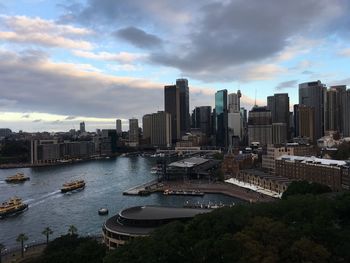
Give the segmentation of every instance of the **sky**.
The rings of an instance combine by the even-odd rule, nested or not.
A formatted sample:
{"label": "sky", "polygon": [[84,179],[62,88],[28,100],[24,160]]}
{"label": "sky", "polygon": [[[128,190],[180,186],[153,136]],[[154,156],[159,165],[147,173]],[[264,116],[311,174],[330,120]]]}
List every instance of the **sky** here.
{"label": "sky", "polygon": [[14,131],[65,131],[79,128],[79,122],[85,121],[87,131],[93,131],[97,128],[115,128],[115,119],[123,119],[123,130],[127,129],[129,118],[136,117],[140,122],[144,114],[163,110],[163,85],[174,84],[177,78],[187,78],[189,82],[191,111],[196,106],[214,105],[214,95],[217,90],[226,89],[231,93],[240,89],[242,93],[241,104],[249,110],[254,105],[255,97],[258,105],[266,105],[266,97],[275,93],[289,93],[291,105],[298,103],[298,83],[320,80],[327,85],[350,85],[350,1],[344,0],[194,0],[82,0],[78,1],[56,0],[20,0],[12,1],[0,0],[0,127],[10,128]]}

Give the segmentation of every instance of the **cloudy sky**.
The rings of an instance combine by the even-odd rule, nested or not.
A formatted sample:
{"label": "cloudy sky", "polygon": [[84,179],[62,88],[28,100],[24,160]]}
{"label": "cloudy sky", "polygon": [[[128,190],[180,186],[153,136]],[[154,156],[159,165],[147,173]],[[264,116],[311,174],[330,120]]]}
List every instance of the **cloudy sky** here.
{"label": "cloudy sky", "polygon": [[243,93],[242,104],[250,110],[256,93],[259,105],[266,104],[266,96],[281,92],[289,92],[291,103],[297,103],[298,83],[319,79],[327,85],[340,84],[350,84],[350,15],[350,0],[220,0],[83,0],[79,1],[57,0],[20,0],[12,1],[0,0],[0,126],[29,131],[61,131],[79,127],[79,122],[85,120],[87,130],[114,127],[115,118],[122,118],[125,130],[127,126],[127,119],[133,117],[141,118],[143,114],[163,110],[163,85],[175,83],[176,78],[184,77],[189,79],[191,107],[214,104],[214,92],[222,88],[234,93],[239,88]]}

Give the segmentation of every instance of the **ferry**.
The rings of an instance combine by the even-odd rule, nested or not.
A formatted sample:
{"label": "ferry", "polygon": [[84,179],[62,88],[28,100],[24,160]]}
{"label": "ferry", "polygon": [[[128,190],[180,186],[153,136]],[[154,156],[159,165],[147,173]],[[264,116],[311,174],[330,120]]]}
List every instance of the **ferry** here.
{"label": "ferry", "polygon": [[30,177],[25,176],[23,173],[18,173],[15,175],[9,176],[4,180],[8,183],[16,183],[23,182],[27,180],[30,180]]}
{"label": "ferry", "polygon": [[73,181],[63,184],[63,187],[61,188],[61,192],[64,193],[79,189],[83,189],[85,187],[85,183],[84,180],[77,180]]}
{"label": "ferry", "polygon": [[23,211],[27,209],[28,207],[28,205],[22,202],[21,198],[15,197],[13,197],[8,200],[9,201],[3,202],[0,206],[0,218],[5,218],[5,217],[13,215]]}

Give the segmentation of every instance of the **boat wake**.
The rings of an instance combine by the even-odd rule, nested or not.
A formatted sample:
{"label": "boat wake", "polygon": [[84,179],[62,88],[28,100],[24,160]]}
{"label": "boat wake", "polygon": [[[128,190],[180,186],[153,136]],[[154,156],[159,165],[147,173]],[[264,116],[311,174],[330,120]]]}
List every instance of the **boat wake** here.
{"label": "boat wake", "polygon": [[42,196],[36,199],[29,199],[25,201],[29,206],[30,207],[34,207],[47,201],[47,200],[57,198],[61,196],[60,191],[61,190],[56,190],[56,191],[49,193],[45,194]]}

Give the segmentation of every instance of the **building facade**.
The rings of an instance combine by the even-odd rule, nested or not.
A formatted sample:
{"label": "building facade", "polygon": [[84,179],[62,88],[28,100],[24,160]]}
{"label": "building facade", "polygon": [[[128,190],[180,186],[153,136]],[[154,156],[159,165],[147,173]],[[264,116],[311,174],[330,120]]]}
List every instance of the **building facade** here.
{"label": "building facade", "polygon": [[178,140],[181,138],[180,127],[180,92],[179,88],[175,85],[168,85],[164,87],[164,102],[165,112],[171,114],[172,138],[172,143],[174,144]]}
{"label": "building facade", "polygon": [[179,90],[180,104],[180,132],[181,136],[185,135],[190,129],[190,122],[189,101],[189,91],[188,80],[186,79],[177,79],[176,82],[176,86],[177,86]]}
{"label": "building facade", "polygon": [[143,117],[143,139],[148,141],[152,146],[159,147],[170,147],[172,143],[172,138],[171,131],[172,133],[171,124],[171,116],[168,112],[161,111],[156,112],[158,113],[148,114]]}
{"label": "building facade", "polygon": [[215,114],[216,146],[217,146],[225,148],[228,146],[228,121],[227,100],[227,90],[225,89],[226,90],[221,90],[216,92],[215,95]]}
{"label": "building facade", "polygon": [[344,183],[342,178],[347,176],[348,164],[344,161],[333,160],[316,158],[314,157],[305,157],[286,155],[284,155],[276,159],[276,175],[298,180],[305,180],[322,184],[329,186],[332,190],[337,191],[341,191],[344,187]]}
{"label": "building facade", "polygon": [[299,105],[303,105],[314,108],[314,115],[315,115],[313,123],[315,137],[314,141],[320,138],[324,135],[325,127],[325,115],[326,93],[326,86],[319,81],[310,82],[299,84]]}
{"label": "building facade", "polygon": [[122,121],[119,119],[117,119],[116,122],[116,131],[118,136],[121,136],[122,134]]}
{"label": "building facade", "polygon": [[129,146],[134,147],[138,146],[139,144],[139,130],[138,119],[132,118],[133,119],[129,119]]}
{"label": "building facade", "polygon": [[248,123],[248,143],[251,144],[257,142],[259,142],[261,146],[262,145],[272,144],[272,124],[271,111],[268,110],[267,107],[260,107],[256,106],[252,108],[253,109],[249,112]]}

